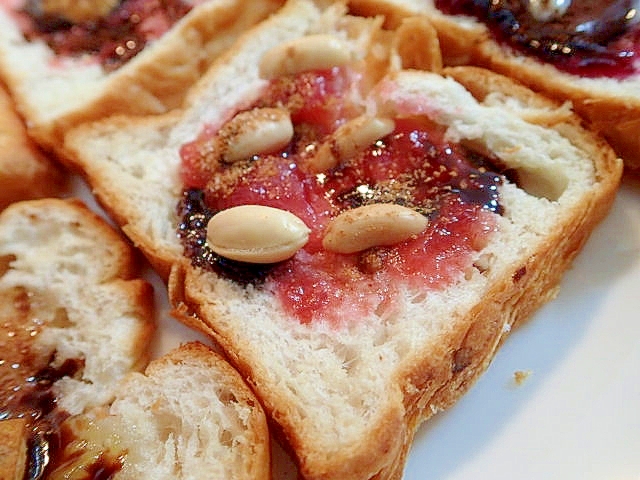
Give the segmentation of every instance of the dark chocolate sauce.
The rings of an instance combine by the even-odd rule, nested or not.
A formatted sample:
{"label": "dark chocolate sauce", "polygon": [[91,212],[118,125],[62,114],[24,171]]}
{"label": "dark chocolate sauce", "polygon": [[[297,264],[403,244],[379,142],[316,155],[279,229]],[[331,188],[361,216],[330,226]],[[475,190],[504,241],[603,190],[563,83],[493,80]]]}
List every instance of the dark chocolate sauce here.
{"label": "dark chocolate sauce", "polygon": [[94,55],[107,71],[112,71],[120,67],[144,49],[150,39],[161,34],[162,30],[171,26],[191,10],[192,6],[181,0],[123,0],[110,14],[95,21],[87,21],[74,24],[59,16],[35,14],[33,8],[27,8],[22,12],[30,25],[23,33],[28,40],[42,39],[59,56],[75,57],[85,54]]}
{"label": "dark chocolate sauce", "polygon": [[244,285],[251,283],[256,284],[262,283],[271,269],[270,265],[251,264],[228,259],[213,252],[207,244],[206,237],[207,223],[216,211],[208,207],[205,201],[205,192],[200,189],[189,189],[184,192],[178,207],[178,215],[181,220],[178,226],[178,236],[183,243],[185,256],[191,259],[193,265],[199,267],[213,270],[222,275]]}
{"label": "dark chocolate sauce", "polygon": [[49,462],[63,447],[61,437],[61,424],[69,417],[68,413],[58,407],[56,398],[52,389],[54,383],[64,377],[73,377],[83,370],[84,362],[78,359],[67,359],[58,367],[47,366],[35,374],[26,378],[22,384],[14,387],[12,394],[3,393],[2,403],[0,407],[0,419],[19,418],[28,418],[30,433],[27,443],[28,449],[28,479],[34,479],[45,478],[45,474],[49,466]]}
{"label": "dark chocolate sauce", "polygon": [[640,6],[637,0],[617,0],[610,2],[594,0],[573,0],[565,12],[545,20],[537,19],[530,13],[527,0],[435,0],[435,6],[447,14],[461,14],[474,16],[487,25],[497,40],[508,44],[570,73],[590,77],[599,76],[624,77],[636,72],[634,65],[640,51],[640,10],[635,10]]}

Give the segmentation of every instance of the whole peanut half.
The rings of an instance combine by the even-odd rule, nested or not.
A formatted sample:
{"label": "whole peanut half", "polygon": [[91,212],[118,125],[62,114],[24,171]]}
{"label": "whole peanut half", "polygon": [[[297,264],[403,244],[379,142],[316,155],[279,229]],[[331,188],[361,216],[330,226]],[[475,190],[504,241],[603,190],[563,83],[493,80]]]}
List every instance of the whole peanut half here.
{"label": "whole peanut half", "polygon": [[323,240],[323,247],[327,250],[345,254],[359,252],[375,246],[391,246],[411,238],[419,234],[427,227],[428,221],[425,216],[409,208],[400,205],[379,203],[359,207],[343,212],[329,222]]}

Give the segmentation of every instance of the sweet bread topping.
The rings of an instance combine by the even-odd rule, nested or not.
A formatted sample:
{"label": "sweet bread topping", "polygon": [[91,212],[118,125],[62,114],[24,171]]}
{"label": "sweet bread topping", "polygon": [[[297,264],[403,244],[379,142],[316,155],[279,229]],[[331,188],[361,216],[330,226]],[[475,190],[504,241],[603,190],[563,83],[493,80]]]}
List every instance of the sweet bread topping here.
{"label": "sweet bread topping", "polygon": [[[78,465],[78,454],[71,458],[66,452],[73,439],[66,425],[75,418],[58,406],[53,387],[55,382],[64,377],[75,377],[84,367],[82,359],[67,359],[57,366],[53,363],[55,352],[47,352],[38,347],[37,339],[45,325],[60,325],[66,323],[64,309],[50,309],[46,298],[18,287],[0,293],[0,421],[18,418],[26,419],[27,440],[27,464],[25,468],[25,478],[33,479],[50,478],[71,478],[50,476],[53,470],[68,471],[63,465],[68,462]],[[83,459],[81,478],[94,479],[111,478],[103,475],[107,468],[113,473],[121,466],[111,461],[110,453],[106,452],[98,456]]]}
{"label": "sweet bread topping", "polygon": [[[112,9],[106,9],[106,14],[98,18],[77,21],[73,21],[69,18],[85,18],[74,14],[65,14],[59,9],[43,9],[40,0],[27,0],[22,8],[14,11],[26,39],[30,41],[43,40],[60,57],[71,57],[90,56],[100,62],[107,71],[112,71],[120,67],[145,48],[146,44],[160,37],[176,22],[191,10],[193,3],[180,0],[122,0]],[[78,9],[76,5],[71,13]]]}
{"label": "sweet bread topping", "polygon": [[[495,227],[497,214],[501,213],[498,190],[503,177],[492,169],[490,160],[445,139],[444,128],[423,117],[399,117],[393,119],[394,130],[319,173],[312,159],[340,126],[364,113],[356,101],[349,100],[354,74],[344,67],[275,78],[252,108],[279,107],[289,110],[294,129],[292,141],[280,151],[257,155],[232,164],[219,161],[209,148],[216,140],[216,132],[206,127],[199,137],[181,149],[185,193],[177,211],[181,220],[177,231],[185,247],[185,254],[197,265],[239,282],[257,285],[273,292],[285,310],[304,323],[320,320],[335,322],[393,308],[399,282],[421,290],[442,288],[459,278],[472,265],[472,252],[482,249]],[[307,243],[291,259],[270,265],[236,262],[216,254],[207,245],[206,224],[215,213],[235,206],[248,204],[264,205],[290,211],[311,229]],[[328,225],[344,211],[374,204],[396,204],[424,216],[426,220],[417,231],[388,245],[379,245],[349,254],[335,252],[322,246]]]}
{"label": "sweet bread topping", "polygon": [[[497,40],[552,64],[566,72],[587,77],[603,76],[621,78],[637,73],[637,59],[640,52],[640,13],[634,0],[617,0],[610,2],[591,0],[557,0],[553,2],[541,0],[435,0],[436,7],[447,14],[473,15],[486,24]],[[561,5],[557,8],[550,8],[550,4]]]}

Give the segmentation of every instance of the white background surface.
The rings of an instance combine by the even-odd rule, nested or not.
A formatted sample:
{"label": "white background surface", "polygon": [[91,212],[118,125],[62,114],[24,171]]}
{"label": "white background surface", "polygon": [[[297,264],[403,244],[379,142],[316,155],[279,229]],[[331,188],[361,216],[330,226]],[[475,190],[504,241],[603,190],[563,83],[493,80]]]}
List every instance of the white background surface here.
{"label": "white background surface", "polygon": [[[595,232],[564,279],[559,296],[508,338],[486,373],[455,406],[424,424],[418,432],[406,466],[404,480],[480,480],[487,479],[640,480],[640,183],[626,179],[610,214]],[[159,332],[154,347],[157,355],[184,341],[203,337],[174,321],[168,312],[164,288],[151,274],[159,306]],[[295,478],[293,468],[276,447],[275,452],[274,479]],[[515,371],[530,372],[525,381],[518,386],[514,380]],[[79,186],[81,196],[96,208],[86,191]]]}

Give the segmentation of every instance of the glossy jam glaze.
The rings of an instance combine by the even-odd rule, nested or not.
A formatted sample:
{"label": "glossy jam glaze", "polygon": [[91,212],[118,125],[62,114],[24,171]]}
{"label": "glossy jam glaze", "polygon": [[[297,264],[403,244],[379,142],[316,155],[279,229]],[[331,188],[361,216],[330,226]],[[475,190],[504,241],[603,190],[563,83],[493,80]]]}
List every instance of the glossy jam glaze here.
{"label": "glossy jam glaze", "polygon": [[[461,14],[474,16],[487,25],[496,40],[503,42],[524,53],[535,56],[569,73],[586,77],[601,77],[624,78],[637,72],[638,57],[640,52],[640,4],[635,0],[616,0],[611,2],[595,0],[571,0],[565,12],[543,18],[539,15],[533,15],[529,2],[534,0],[435,0],[436,7],[447,14]],[[541,0],[536,3],[552,3]]]}
{"label": "glossy jam glaze", "polygon": [[24,35],[29,40],[42,39],[58,56],[67,57],[91,56],[94,61],[100,62],[107,71],[115,70],[123,65],[145,48],[148,43],[160,37],[174,24],[191,10],[192,5],[181,0],[123,0],[111,13],[97,21],[89,21],[78,23],[71,23],[61,17],[34,14],[29,1],[21,10],[16,13]]}
{"label": "glossy jam glaze", "polygon": [[[498,189],[503,177],[491,169],[491,161],[445,140],[443,128],[424,118],[397,118],[395,131],[333,169],[317,174],[308,166],[318,145],[343,121],[361,112],[345,100],[346,72],[336,69],[275,81],[255,106],[280,105],[290,109],[294,123],[294,139],[282,152],[252,158],[229,166],[209,158],[213,133],[205,129],[200,137],[182,148],[183,178],[186,190],[177,212],[181,219],[178,232],[193,263],[239,282],[256,284],[273,292],[285,310],[303,323],[324,320],[336,323],[376,312],[381,314],[394,308],[400,283],[424,290],[441,288],[460,278],[471,264],[472,253],[482,248],[495,228],[496,216],[501,212]],[[288,210],[298,216],[312,231],[308,243],[290,260],[274,265],[248,265],[223,259],[211,252],[206,245],[206,226],[209,218],[218,211],[241,204],[260,204]],[[391,247],[380,247],[349,255],[333,253],[322,249],[322,236],[328,221],[345,209],[379,202],[403,204],[429,217],[429,226],[421,235]]]}

